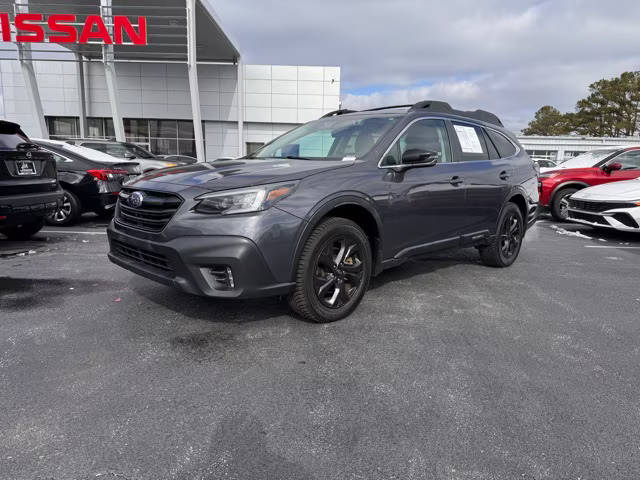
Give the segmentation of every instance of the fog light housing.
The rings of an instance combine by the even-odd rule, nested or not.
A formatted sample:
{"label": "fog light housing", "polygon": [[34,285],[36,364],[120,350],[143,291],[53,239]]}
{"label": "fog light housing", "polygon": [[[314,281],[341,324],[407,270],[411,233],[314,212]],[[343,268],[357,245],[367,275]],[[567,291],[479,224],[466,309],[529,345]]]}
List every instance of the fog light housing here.
{"label": "fog light housing", "polygon": [[203,269],[206,273],[210,280],[213,288],[217,290],[233,290],[235,287],[235,281],[231,267],[227,265],[212,265],[211,267]]}

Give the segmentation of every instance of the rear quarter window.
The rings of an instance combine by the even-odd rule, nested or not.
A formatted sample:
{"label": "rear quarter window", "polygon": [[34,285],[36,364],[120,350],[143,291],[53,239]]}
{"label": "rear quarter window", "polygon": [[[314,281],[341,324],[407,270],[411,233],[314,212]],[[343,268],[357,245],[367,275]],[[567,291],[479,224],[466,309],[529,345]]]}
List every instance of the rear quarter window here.
{"label": "rear quarter window", "polygon": [[516,148],[511,141],[510,141],[503,135],[493,130],[487,129],[486,132],[490,139],[493,143],[497,150],[501,158],[504,158],[512,156],[516,153],[517,149]]}

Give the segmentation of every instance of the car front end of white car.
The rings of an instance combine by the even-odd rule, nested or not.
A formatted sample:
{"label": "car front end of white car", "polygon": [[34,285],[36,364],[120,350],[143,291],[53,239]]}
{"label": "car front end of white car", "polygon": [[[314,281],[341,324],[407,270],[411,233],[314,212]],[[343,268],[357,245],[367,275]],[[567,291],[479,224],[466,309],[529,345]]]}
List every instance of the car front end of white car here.
{"label": "car front end of white car", "polygon": [[640,232],[640,179],[626,181],[615,182],[588,188],[579,191],[570,197],[568,204],[568,220],[574,222],[597,227],[608,228],[630,232]]}

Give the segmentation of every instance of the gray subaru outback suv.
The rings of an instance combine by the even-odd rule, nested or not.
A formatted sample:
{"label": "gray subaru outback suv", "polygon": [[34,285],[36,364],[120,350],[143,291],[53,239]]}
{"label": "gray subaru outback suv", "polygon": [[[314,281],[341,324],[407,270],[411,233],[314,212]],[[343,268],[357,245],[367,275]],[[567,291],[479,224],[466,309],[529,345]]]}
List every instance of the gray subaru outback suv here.
{"label": "gray subaru outback suv", "polygon": [[371,277],[414,256],[446,248],[477,246],[482,261],[492,267],[507,267],[516,260],[527,228],[535,221],[538,198],[536,168],[511,132],[505,130],[496,115],[480,110],[466,112],[455,110],[444,102],[426,101],[415,104],[356,112],[342,109],[292,130],[244,158],[197,164],[149,173],[127,184],[121,191],[114,218],[108,229],[111,261],[138,274],[190,293],[220,298],[241,298],[286,295],[293,310],[303,317],[318,322],[336,321],[350,314],[364,297]]}

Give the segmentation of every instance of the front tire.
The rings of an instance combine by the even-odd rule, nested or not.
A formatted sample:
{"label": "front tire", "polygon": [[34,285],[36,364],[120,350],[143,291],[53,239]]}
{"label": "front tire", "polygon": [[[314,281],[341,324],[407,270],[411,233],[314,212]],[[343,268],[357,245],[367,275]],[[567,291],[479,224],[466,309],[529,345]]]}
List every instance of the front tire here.
{"label": "front tire", "polygon": [[557,193],[554,197],[551,207],[551,214],[555,220],[563,222],[567,221],[568,215],[568,198],[580,189],[574,188],[564,188]]}
{"label": "front tire", "polygon": [[294,290],[289,297],[289,306],[301,317],[319,323],[328,323],[344,318],[351,314],[361,301],[368,287],[372,271],[372,254],[369,240],[361,228],[355,223],[347,219],[335,217],[324,221],[315,228],[306,242],[298,262]]}
{"label": "front tire", "polygon": [[44,225],[44,220],[40,218],[35,221],[19,225],[11,226],[4,227],[0,228],[0,233],[1,233],[11,240],[27,240],[30,238],[42,229]]}
{"label": "front tire", "polygon": [[513,264],[519,255],[525,231],[523,216],[518,206],[513,203],[509,202],[505,206],[500,216],[495,236],[489,245],[480,247],[479,250],[481,261],[488,266],[500,268],[504,268]]}
{"label": "front tire", "polygon": [[74,224],[81,213],[81,207],[79,199],[70,191],[64,190],[64,192],[62,204],[59,209],[49,216],[46,219],[47,224],[55,226],[66,226]]}

